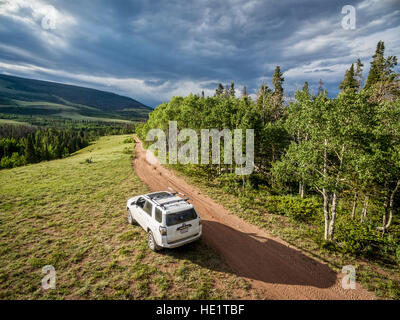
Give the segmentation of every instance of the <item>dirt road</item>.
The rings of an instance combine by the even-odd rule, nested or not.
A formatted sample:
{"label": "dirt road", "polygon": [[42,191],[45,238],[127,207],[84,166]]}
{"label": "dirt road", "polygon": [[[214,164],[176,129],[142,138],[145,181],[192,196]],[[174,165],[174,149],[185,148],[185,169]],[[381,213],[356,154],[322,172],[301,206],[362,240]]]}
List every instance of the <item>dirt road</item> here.
{"label": "dirt road", "polygon": [[224,258],[236,274],[248,280],[264,299],[375,299],[374,295],[358,285],[355,290],[344,290],[341,284],[343,275],[335,273],[325,264],[307,256],[300,251],[281,240],[273,237],[261,229],[246,222],[234,215],[229,213],[226,209],[202,193],[196,188],[157,163],[150,164],[146,159],[146,152],[143,148],[142,144],[135,136],[136,144],[136,158],[134,162],[134,168],[138,176],[153,191],[165,190],[169,187],[188,195],[203,220],[203,241],[217,250]]}

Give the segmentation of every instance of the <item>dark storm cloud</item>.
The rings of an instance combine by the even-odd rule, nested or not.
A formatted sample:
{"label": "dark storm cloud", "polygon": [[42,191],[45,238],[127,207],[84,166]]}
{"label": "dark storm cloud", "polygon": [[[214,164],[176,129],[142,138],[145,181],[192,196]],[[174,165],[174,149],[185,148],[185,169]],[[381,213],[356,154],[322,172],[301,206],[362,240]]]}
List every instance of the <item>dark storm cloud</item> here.
{"label": "dark storm cloud", "polygon": [[[273,1],[135,1],[38,1],[18,0],[4,1],[0,3],[0,71],[90,86],[129,95],[153,106],[178,94],[198,93],[203,90],[210,95],[218,82],[228,83],[233,80],[238,85],[247,85],[248,92],[254,93],[262,80],[270,82],[275,65],[280,65],[284,74],[287,93],[292,91],[306,81],[316,88],[319,78],[323,79],[326,88],[334,94],[346,68],[359,56],[367,66],[377,41],[381,39],[386,41],[388,53],[399,54],[400,41],[393,33],[400,31],[400,0],[328,1],[305,0]],[[357,10],[357,30],[343,30],[341,23],[343,5],[354,5]],[[52,5],[57,11],[56,30],[44,30],[40,24],[47,5]]]}

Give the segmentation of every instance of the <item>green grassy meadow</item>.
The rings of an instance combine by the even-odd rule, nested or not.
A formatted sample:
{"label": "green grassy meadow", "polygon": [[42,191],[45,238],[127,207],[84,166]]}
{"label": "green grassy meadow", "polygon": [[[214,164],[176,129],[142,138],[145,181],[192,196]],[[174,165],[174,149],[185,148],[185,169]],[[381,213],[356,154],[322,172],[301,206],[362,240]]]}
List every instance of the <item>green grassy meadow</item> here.
{"label": "green grassy meadow", "polygon": [[17,121],[9,119],[1,119],[0,117],[0,126],[1,124],[16,125],[25,125],[29,126],[30,125],[29,123]]}
{"label": "green grassy meadow", "polygon": [[[128,136],[106,136],[68,158],[0,171],[0,299],[203,299],[258,298],[256,294],[245,280],[234,275],[220,257],[201,241],[175,250],[163,250],[159,254],[148,250],[146,233],[139,227],[127,225],[125,203],[130,196],[148,191],[132,170],[133,144],[124,142]],[[56,271],[56,289],[45,290],[41,287],[42,269],[46,265],[53,265]]]}

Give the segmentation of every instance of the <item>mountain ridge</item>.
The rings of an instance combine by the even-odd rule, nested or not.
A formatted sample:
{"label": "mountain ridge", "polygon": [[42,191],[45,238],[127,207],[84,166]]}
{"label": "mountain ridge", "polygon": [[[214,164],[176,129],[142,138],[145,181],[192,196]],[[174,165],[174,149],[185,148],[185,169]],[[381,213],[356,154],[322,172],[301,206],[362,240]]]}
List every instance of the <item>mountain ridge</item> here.
{"label": "mountain ridge", "polygon": [[153,109],[134,99],[111,92],[80,86],[49,81],[26,78],[10,75],[0,74],[0,114],[11,114],[24,115],[28,114],[54,116],[65,118],[81,118],[87,120],[88,117],[99,118],[114,118],[130,120],[144,120]]}

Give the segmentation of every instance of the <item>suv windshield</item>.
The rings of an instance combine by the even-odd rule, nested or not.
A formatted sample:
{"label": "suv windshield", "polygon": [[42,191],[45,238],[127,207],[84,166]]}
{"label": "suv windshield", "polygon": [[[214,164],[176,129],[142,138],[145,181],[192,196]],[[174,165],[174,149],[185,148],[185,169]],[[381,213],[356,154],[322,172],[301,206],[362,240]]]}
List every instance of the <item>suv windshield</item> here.
{"label": "suv windshield", "polygon": [[167,214],[166,217],[166,225],[168,226],[172,226],[177,224],[186,222],[197,218],[197,214],[193,208],[187,210],[175,213]]}

